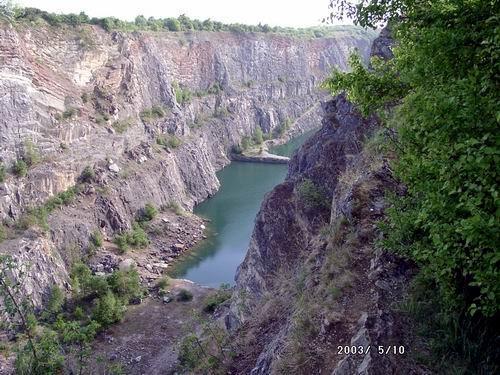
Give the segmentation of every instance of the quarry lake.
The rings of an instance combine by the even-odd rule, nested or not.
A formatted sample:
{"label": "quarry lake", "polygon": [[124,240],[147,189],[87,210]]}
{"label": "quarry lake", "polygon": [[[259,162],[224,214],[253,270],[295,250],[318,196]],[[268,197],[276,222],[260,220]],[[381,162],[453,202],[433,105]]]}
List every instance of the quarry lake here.
{"label": "quarry lake", "polygon": [[[283,181],[286,175],[288,166],[281,164],[270,164],[239,162],[233,162],[225,168],[217,173],[221,186],[219,192],[196,207],[193,213],[210,220],[207,224],[207,239],[203,241],[182,259],[177,262],[170,273],[172,277],[188,279],[202,285],[213,287],[218,287],[223,283],[234,284],[234,279],[237,267],[244,259],[253,229],[255,218],[265,194],[272,190],[275,186]],[[311,131],[293,139],[286,144],[274,147],[271,152],[284,156],[289,156],[315,132]]]}

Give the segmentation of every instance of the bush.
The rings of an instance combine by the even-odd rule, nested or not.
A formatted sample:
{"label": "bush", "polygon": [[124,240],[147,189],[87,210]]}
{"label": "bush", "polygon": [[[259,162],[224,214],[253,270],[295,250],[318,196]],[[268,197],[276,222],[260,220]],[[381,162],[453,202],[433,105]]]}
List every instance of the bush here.
{"label": "bush", "polygon": [[241,148],[244,152],[245,151],[250,147],[252,146],[252,142],[249,136],[244,136],[241,141]]}
{"label": "bush", "polygon": [[141,210],[140,221],[150,221],[154,219],[157,216],[158,212],[156,208],[150,203],[147,203],[143,209]]}
{"label": "bush", "polygon": [[177,19],[173,18],[167,18],[164,24],[167,29],[174,32],[181,31],[181,25],[179,21]]}
{"label": "bush", "polygon": [[105,295],[109,290],[109,285],[104,277],[93,275],[88,266],[81,262],[77,262],[72,268],[70,275],[71,283],[73,291],[76,297],[80,299],[92,298]]}
{"label": "bush", "polygon": [[253,140],[255,144],[259,145],[263,143],[263,133],[259,125],[255,130],[253,136]]}
{"label": "bush", "polygon": [[297,189],[299,197],[306,207],[311,209],[314,208],[328,208],[329,204],[327,197],[323,191],[315,185],[313,181],[309,179],[305,179],[298,185]]}
{"label": "bush", "polygon": [[102,247],[103,243],[103,238],[102,233],[98,230],[94,230],[91,235],[90,238],[92,244],[97,248]]}
{"label": "bush", "polygon": [[126,252],[129,248],[128,238],[127,234],[120,234],[116,236],[115,235],[114,242],[118,247],[120,253],[122,254]]}
{"label": "bush", "polygon": [[217,308],[220,305],[230,298],[231,298],[231,293],[229,289],[229,285],[222,285],[220,289],[213,294],[209,296],[205,299],[204,304],[203,311],[209,313],[213,313]]}
{"label": "bush", "polygon": [[121,234],[116,236],[114,240],[115,243],[118,247],[121,253],[125,253],[130,247],[137,248],[143,248],[149,245],[149,238],[144,230],[139,224],[134,222],[132,230]]}
{"label": "bush", "polygon": [[166,116],[166,114],[165,110],[162,106],[158,105],[156,105],[152,107],[152,108],[144,110],[140,112],[139,116],[144,123],[146,123],[156,119],[162,118]]}
{"label": "bush", "polygon": [[191,91],[187,88],[183,87],[181,87],[176,83],[174,83],[173,86],[176,98],[177,104],[178,102],[181,106],[187,103],[191,100],[192,96],[192,95]]}
{"label": "bush", "polygon": [[167,137],[163,136],[158,136],[156,140],[157,144],[158,144],[166,148],[170,148],[174,149],[178,147],[182,144],[182,140],[176,136],[172,135]]}
{"label": "bush", "polygon": [[37,164],[40,160],[40,155],[38,150],[36,146],[30,141],[26,141],[24,144],[24,147],[22,159],[26,164],[29,168]]}
{"label": "bush", "polygon": [[57,285],[52,288],[51,292],[46,308],[45,312],[50,316],[53,317],[62,311],[63,306],[65,301],[65,297],[64,294],[60,288]]}
{"label": "bush", "polygon": [[4,241],[7,237],[7,235],[5,227],[3,224],[0,224],[0,243]]}
{"label": "bush", "polygon": [[4,163],[0,163],[0,183],[4,182],[6,177],[6,169],[4,165],[2,164]]}
{"label": "bush", "polygon": [[24,160],[20,159],[16,160],[18,161],[15,161],[11,169],[13,174],[17,176],[18,177],[25,177],[27,174],[28,170],[28,166]]}
{"label": "bush", "polygon": [[130,119],[125,119],[121,120],[118,120],[112,123],[112,127],[116,130],[117,133],[122,134],[131,126],[131,122]]}
{"label": "bush", "polygon": [[231,148],[231,152],[235,154],[241,154],[243,151],[242,147],[239,145],[233,145]]}
{"label": "bush", "polygon": [[283,136],[289,129],[292,123],[292,121],[291,120],[287,118],[276,128],[275,128],[273,132],[275,137],[279,138]]}
{"label": "bush", "polygon": [[133,269],[129,271],[121,271],[119,270],[112,273],[108,278],[108,282],[111,289],[114,294],[123,300],[124,303],[128,304],[131,300],[142,297],[143,291],[140,284],[140,279],[137,270]]}
{"label": "bush", "polygon": [[125,309],[124,305],[120,301],[110,290],[105,295],[95,300],[95,306],[92,311],[92,319],[99,323],[102,327],[106,327],[112,324],[120,321],[123,317]]}
{"label": "bush", "polygon": [[69,119],[73,118],[77,114],[77,110],[74,108],[71,108],[67,109],[63,112],[62,117],[64,119]]}
{"label": "bush", "polygon": [[169,286],[170,280],[167,276],[165,276],[157,280],[156,286],[160,292],[163,291]]}
{"label": "bush", "polygon": [[183,301],[181,302],[191,301],[193,298],[193,294],[189,291],[185,289],[180,289],[178,293],[177,294],[177,298],[176,296],[177,301]]}
{"label": "bush", "polygon": [[93,168],[90,166],[86,166],[82,172],[80,176],[80,181],[84,183],[90,183],[94,180],[95,176],[95,172]]}

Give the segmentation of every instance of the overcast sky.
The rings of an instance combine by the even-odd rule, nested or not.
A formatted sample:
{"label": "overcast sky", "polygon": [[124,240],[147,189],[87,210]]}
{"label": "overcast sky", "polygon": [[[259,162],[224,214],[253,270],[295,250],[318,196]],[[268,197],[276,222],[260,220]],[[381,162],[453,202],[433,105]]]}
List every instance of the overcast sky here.
{"label": "overcast sky", "polygon": [[[320,25],[322,19],[329,14],[328,4],[330,0],[14,0],[11,2],[23,6],[30,6],[57,13],[78,13],[82,10],[92,17],[112,16],[123,19],[132,20],[138,15],[142,14],[147,18],[151,16],[159,18],[174,16],[185,14],[191,18],[197,18],[203,20],[208,18],[227,23],[238,23],[251,24],[266,23],[272,26],[287,26],[302,27]],[[349,23],[347,20],[339,23]]]}

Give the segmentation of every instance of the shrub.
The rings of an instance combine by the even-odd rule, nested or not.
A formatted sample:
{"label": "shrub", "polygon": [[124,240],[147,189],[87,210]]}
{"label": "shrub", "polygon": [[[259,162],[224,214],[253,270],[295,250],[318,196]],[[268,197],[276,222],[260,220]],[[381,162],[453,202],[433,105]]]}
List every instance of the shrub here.
{"label": "shrub", "polygon": [[212,94],[215,95],[219,94],[222,90],[222,88],[219,82],[217,82],[212,85],[212,87],[211,85],[207,91],[208,94]]}
{"label": "shrub", "polygon": [[171,148],[174,149],[178,147],[182,144],[182,140],[176,136],[172,135],[167,137],[163,136],[158,136],[156,140],[157,144],[167,148]]}
{"label": "shrub", "polygon": [[253,136],[253,140],[255,144],[259,145],[263,143],[263,134],[262,130],[259,125],[255,130]]}
{"label": "shrub", "polygon": [[112,123],[112,127],[116,130],[117,133],[122,134],[131,126],[131,122],[130,119],[125,119],[121,120],[118,120]]}
{"label": "shrub", "polygon": [[180,289],[178,293],[177,294],[177,298],[176,296],[177,301],[183,301],[181,302],[191,301],[193,298],[193,294],[189,291],[185,289]]}
{"label": "shrub", "polygon": [[0,183],[4,182],[6,177],[6,169],[4,165],[2,164],[4,163],[0,163]]}
{"label": "shrub", "polygon": [[164,23],[165,27],[166,28],[170,31],[177,32],[177,31],[181,31],[181,25],[179,21],[177,19],[173,18],[167,18]]}
{"label": "shrub", "polygon": [[125,308],[118,298],[109,290],[105,295],[95,300],[95,306],[92,311],[92,318],[103,327],[106,327],[121,320],[124,314]]}
{"label": "shrub", "polygon": [[103,245],[103,238],[102,233],[98,230],[94,230],[91,235],[90,237],[91,243],[95,246],[99,248],[100,247]]}
{"label": "shrub", "polygon": [[278,138],[283,136],[289,129],[292,123],[292,121],[291,120],[287,118],[276,128],[275,128],[273,132],[275,137],[277,137]]}
{"label": "shrub", "polygon": [[63,112],[62,117],[64,119],[70,119],[74,117],[77,113],[77,110],[74,108],[71,108],[67,109]]}
{"label": "shrub", "polygon": [[298,186],[297,189],[299,197],[304,204],[308,208],[324,208],[328,207],[328,200],[324,192],[320,188],[316,186],[312,180],[308,179],[304,179]]}
{"label": "shrub", "polygon": [[245,151],[250,147],[252,146],[252,142],[249,136],[244,136],[241,141],[241,148],[244,152]]}
{"label": "shrub", "polygon": [[112,273],[108,278],[108,282],[111,289],[114,294],[122,299],[127,305],[132,299],[139,298],[143,295],[143,291],[140,284],[140,279],[137,270],[133,269],[128,271],[121,271],[119,270]]}
{"label": "shrub", "polygon": [[95,176],[95,172],[93,168],[90,166],[86,166],[82,172],[80,176],[80,181],[84,183],[90,183],[94,180]]}
{"label": "shrub", "polygon": [[24,160],[20,159],[16,160],[18,161],[15,161],[11,169],[13,174],[17,176],[18,177],[25,177],[27,174],[28,170],[28,166]]}
{"label": "shrub", "polygon": [[120,234],[116,236],[115,235],[114,242],[118,247],[120,253],[122,254],[126,252],[129,248],[129,246],[127,234]]}
{"label": "shrub", "polygon": [[22,159],[26,164],[29,168],[37,164],[40,160],[40,155],[38,150],[36,146],[30,141],[26,141],[24,144],[23,154]]}
{"label": "shrub", "polygon": [[89,100],[89,94],[86,92],[85,92],[81,94],[81,98],[83,103],[87,103]]}
{"label": "shrub", "polygon": [[149,221],[153,220],[156,216],[158,212],[156,208],[150,203],[147,203],[143,209],[141,211],[140,221]]}
{"label": "shrub", "polygon": [[146,123],[156,119],[162,118],[166,116],[166,113],[163,107],[159,105],[156,105],[152,107],[152,108],[144,110],[140,112],[139,116],[144,123]]}
{"label": "shrub", "polygon": [[169,286],[170,280],[167,276],[166,276],[159,278],[156,284],[156,287],[160,290],[158,291],[163,291]]}
{"label": "shrub", "polygon": [[180,87],[177,83],[174,83],[173,86],[176,98],[176,101],[181,105],[183,105],[187,103],[191,100],[192,96],[192,95],[191,91],[187,88],[183,87]]}
{"label": "shrub", "polygon": [[121,234],[116,236],[114,240],[115,243],[118,247],[121,253],[123,253],[127,251],[129,247],[136,248],[143,248],[149,245],[149,240],[147,235],[143,228],[139,224],[134,222],[132,230]]}
{"label": "shrub", "polygon": [[243,151],[242,147],[239,145],[233,145],[231,148],[231,152],[235,154],[241,154]]}
{"label": "shrub", "polygon": [[52,288],[50,296],[45,310],[48,314],[50,316],[54,316],[60,312],[62,312],[61,311],[63,307],[65,298],[64,294],[60,288],[57,285]]}
{"label": "shrub", "polygon": [[229,285],[222,285],[220,289],[213,294],[209,296],[205,299],[204,304],[203,311],[209,313],[213,313],[219,305],[223,303],[231,297],[231,293],[229,289]]}

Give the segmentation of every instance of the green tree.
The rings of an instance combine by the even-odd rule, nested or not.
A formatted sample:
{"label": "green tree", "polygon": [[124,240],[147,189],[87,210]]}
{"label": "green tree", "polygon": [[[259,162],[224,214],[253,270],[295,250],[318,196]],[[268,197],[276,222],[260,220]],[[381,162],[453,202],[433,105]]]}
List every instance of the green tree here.
{"label": "green tree", "polygon": [[[325,85],[335,94],[345,90],[349,99],[360,105],[364,113],[378,112],[386,125],[397,128],[397,137],[391,141],[397,156],[394,167],[397,176],[408,188],[404,197],[394,197],[385,227],[385,246],[417,261],[423,275],[435,285],[443,315],[472,338],[482,336],[484,341],[479,347],[485,349],[486,337],[493,334],[487,326],[498,317],[500,302],[500,218],[498,189],[500,152],[498,101],[498,72],[500,68],[500,42],[498,38],[500,6],[498,1],[479,1],[441,0],[426,3],[411,0],[354,2],[341,0],[331,2],[338,14],[350,14],[359,25],[368,26],[390,19],[396,42],[393,60],[374,60],[370,70],[363,67],[357,58],[351,58],[352,71],[348,73],[335,72]],[[466,326],[476,328],[466,333]],[[487,357],[488,350],[483,350],[483,358]]]}
{"label": "green tree", "polygon": [[263,133],[261,128],[259,127],[261,126],[257,126],[254,132],[253,136],[253,140],[255,144],[259,145],[263,143]]}
{"label": "green tree", "polygon": [[181,31],[181,25],[179,21],[177,19],[173,18],[167,18],[165,21],[165,27],[170,31],[176,32]]}
{"label": "green tree", "polygon": [[145,27],[148,23],[148,22],[144,16],[142,15],[138,15],[135,19],[135,25],[139,27]]}

